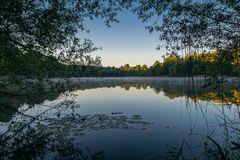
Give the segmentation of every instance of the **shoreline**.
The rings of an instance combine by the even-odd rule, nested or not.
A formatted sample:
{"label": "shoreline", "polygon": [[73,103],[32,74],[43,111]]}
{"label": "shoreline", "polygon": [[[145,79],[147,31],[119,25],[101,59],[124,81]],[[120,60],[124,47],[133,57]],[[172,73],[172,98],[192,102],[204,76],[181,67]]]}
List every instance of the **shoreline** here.
{"label": "shoreline", "polygon": [[[35,79],[25,79],[25,81],[30,82],[36,83],[41,82],[60,83],[64,83],[66,82],[71,83],[94,82],[109,81],[113,81],[132,82],[139,82],[158,81],[166,81],[178,83],[188,82],[193,80],[193,82],[202,82],[207,80],[209,78],[207,77],[200,76],[190,77],[169,77],[163,76],[165,77],[80,77],[62,78],[46,78],[41,80]],[[240,83],[240,77],[223,77],[223,82],[226,83]]]}
{"label": "shoreline", "polygon": [[[31,78],[24,78],[20,79],[21,82],[26,83],[64,83],[68,82],[78,83],[90,81],[93,82],[110,81],[114,81],[133,82],[152,81],[173,81],[177,83],[180,82],[184,82],[193,80],[194,82],[203,81],[207,80],[209,77],[198,76],[190,77],[170,77],[165,76],[161,77],[79,77],[61,78],[62,77],[56,78],[44,78],[40,80],[41,79]],[[225,82],[236,83],[240,83],[240,77],[223,77],[223,81]],[[7,83],[12,81],[7,77],[0,77],[0,85],[3,84],[15,84],[13,83]]]}
{"label": "shoreline", "polygon": [[[75,86],[88,85],[86,86],[98,85],[102,86],[103,85],[114,83],[114,84],[129,83],[134,83],[139,84],[143,83],[147,84],[154,83],[170,83],[170,85],[192,85],[200,87],[214,87],[216,83],[207,83],[207,78],[199,76],[194,77],[139,77],[83,77],[61,78],[48,78],[40,80],[36,79],[24,79],[19,83],[12,83],[4,78],[4,80],[0,78],[0,93],[14,95],[28,95],[48,92],[53,91],[64,88],[70,88]],[[225,77],[223,82],[224,86],[235,86],[236,88],[240,88],[240,77]]]}

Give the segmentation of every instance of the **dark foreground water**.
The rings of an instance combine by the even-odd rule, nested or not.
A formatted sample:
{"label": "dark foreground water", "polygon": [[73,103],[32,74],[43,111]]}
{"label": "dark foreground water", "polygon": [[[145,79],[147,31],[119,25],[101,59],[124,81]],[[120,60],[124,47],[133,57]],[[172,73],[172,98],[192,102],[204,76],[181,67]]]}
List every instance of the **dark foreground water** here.
{"label": "dark foreground water", "polygon": [[68,159],[111,160],[147,160],[170,159],[221,159],[225,158],[234,159],[239,159],[239,114],[240,90],[230,86],[210,87],[203,87],[200,81],[191,86],[186,82],[177,82],[174,80],[153,80],[141,81],[102,80],[98,81],[88,81],[76,83],[73,85],[53,87],[47,92],[41,92],[30,95],[21,96],[13,94],[1,93],[0,97],[0,131],[1,135],[0,144],[0,159]]}

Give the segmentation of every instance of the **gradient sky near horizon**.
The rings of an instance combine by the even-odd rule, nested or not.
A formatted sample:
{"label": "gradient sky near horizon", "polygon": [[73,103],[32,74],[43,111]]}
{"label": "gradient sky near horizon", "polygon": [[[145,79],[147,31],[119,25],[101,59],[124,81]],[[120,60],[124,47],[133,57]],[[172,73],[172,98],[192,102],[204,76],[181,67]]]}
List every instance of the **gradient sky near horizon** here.
{"label": "gradient sky near horizon", "polygon": [[107,27],[101,19],[95,19],[91,22],[90,20],[85,22],[86,28],[90,30],[90,34],[83,33],[83,35],[90,39],[94,42],[96,46],[104,48],[95,52],[91,55],[97,55],[102,57],[102,66],[116,66],[118,67],[122,65],[127,64],[133,65],[142,64],[140,65],[146,64],[149,66],[153,64],[157,60],[162,61],[162,55],[166,52],[162,51],[156,50],[156,48],[160,42],[158,37],[159,37],[157,33],[150,34],[145,28],[146,24],[144,24],[139,20],[136,15],[133,15],[130,11],[122,10],[117,17],[120,23],[113,23],[111,27]]}

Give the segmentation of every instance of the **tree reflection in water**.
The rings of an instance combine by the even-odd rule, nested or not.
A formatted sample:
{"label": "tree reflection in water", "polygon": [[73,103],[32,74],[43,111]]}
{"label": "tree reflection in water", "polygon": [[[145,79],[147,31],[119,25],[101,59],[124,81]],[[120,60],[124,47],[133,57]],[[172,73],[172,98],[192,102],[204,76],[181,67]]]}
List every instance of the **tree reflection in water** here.
{"label": "tree reflection in water", "polygon": [[[104,151],[100,151],[96,153],[92,153],[90,149],[83,144],[79,144],[74,140],[78,137],[83,135],[91,130],[115,129],[119,128],[127,130],[131,130],[146,131],[148,126],[153,123],[143,121],[141,115],[134,115],[130,117],[123,115],[123,113],[112,113],[112,115],[97,114],[93,115],[81,115],[77,113],[74,113],[74,110],[79,107],[74,100],[65,100],[53,106],[48,106],[44,111],[37,115],[28,115],[24,113],[27,109],[23,112],[17,111],[21,116],[21,120],[16,119],[10,121],[7,129],[0,135],[0,155],[1,159],[62,159],[101,160],[105,158]],[[50,118],[48,112],[52,111],[55,112]],[[70,108],[73,112],[63,112]]]}
{"label": "tree reflection in water", "polygon": [[[200,143],[194,146],[188,142],[189,141],[183,138],[181,144],[171,145],[166,145],[166,155],[162,156],[161,154],[152,155],[147,158],[149,160],[158,160],[162,159],[177,160],[193,159],[202,160],[208,159],[217,160],[236,160],[240,159],[240,112],[239,107],[240,103],[240,92],[239,88],[232,84],[221,84],[216,88],[193,85],[191,83],[185,83],[182,92],[171,92],[165,91],[165,95],[171,99],[182,96],[185,97],[185,105],[186,109],[191,125],[189,132],[189,137],[199,137]],[[208,134],[203,134],[195,131],[196,124],[198,119],[195,115],[192,115],[194,109],[196,112],[200,112],[201,116],[205,118],[206,122],[205,126]],[[217,111],[215,114],[215,122],[214,126],[209,123],[207,115],[208,113],[207,107],[213,107],[217,109]],[[216,135],[214,130],[218,128],[222,128],[223,132],[221,135]],[[225,113],[227,110],[231,110],[235,116],[231,117]],[[237,108],[232,109],[233,105]],[[234,113],[234,109],[236,109],[236,114]],[[206,102],[208,103],[201,103]]]}
{"label": "tree reflection in water", "polygon": [[[239,106],[240,101],[240,90],[231,84],[226,84],[219,88],[203,87],[201,83],[195,83],[194,86],[187,83],[176,83],[172,81],[165,81],[159,82],[154,80],[148,81],[102,81],[87,81],[80,84],[73,84],[62,87],[56,91],[53,87],[48,93],[22,96],[18,95],[1,94],[0,101],[1,108],[0,117],[2,122],[5,122],[8,127],[1,135],[0,150],[1,159],[45,159],[49,158],[54,159],[105,159],[104,151],[93,152],[84,144],[77,144],[76,137],[84,135],[87,131],[92,130],[115,129],[119,128],[127,130],[147,131],[148,126],[152,124],[143,120],[141,115],[134,115],[129,117],[121,113],[112,113],[112,115],[99,114],[89,115],[82,115],[73,111],[79,107],[74,100],[65,100],[53,106],[44,106],[45,110],[38,115],[33,116],[26,114],[28,109],[37,104],[41,105],[46,100],[51,100],[56,99],[60,96],[67,95],[73,91],[80,90],[103,87],[120,87],[129,90],[130,88],[143,89],[152,88],[156,94],[162,93],[167,97],[171,99],[179,97],[185,97],[185,105],[191,126],[189,132],[189,136],[197,136],[201,138],[201,143],[195,146],[190,145],[187,140],[183,139],[181,144],[171,145],[166,145],[166,155],[157,154],[148,157],[149,160],[166,159],[240,159],[240,131],[239,122],[240,113],[238,107],[236,109],[238,116],[230,117],[224,112],[233,106]],[[213,130],[208,129],[209,125],[207,117],[208,107],[215,107],[218,111],[215,116],[216,120],[215,128],[223,128],[224,133],[216,137]],[[206,130],[209,131],[205,135],[195,132],[195,128],[197,117],[193,117],[192,110],[197,110],[202,116],[206,118]],[[28,104],[28,107],[21,110],[18,108],[24,104]],[[21,120],[13,118],[15,114],[21,115]],[[45,116],[50,112],[54,112],[53,116]],[[70,108],[71,112],[64,112]],[[71,98],[75,95],[69,95]]]}

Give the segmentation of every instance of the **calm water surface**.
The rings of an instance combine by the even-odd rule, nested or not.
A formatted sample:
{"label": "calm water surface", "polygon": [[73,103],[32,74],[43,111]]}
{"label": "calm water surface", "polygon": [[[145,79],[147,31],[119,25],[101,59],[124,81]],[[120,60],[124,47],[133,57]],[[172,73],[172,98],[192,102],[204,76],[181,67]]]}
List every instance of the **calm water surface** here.
{"label": "calm water surface", "polygon": [[[193,87],[187,87],[182,83],[176,83],[173,81],[151,81],[123,82],[119,81],[115,82],[102,80],[97,82],[86,82],[75,85],[59,90],[52,90],[51,92],[29,96],[18,96],[2,94],[1,99],[1,104],[2,108],[0,116],[1,139],[2,141],[1,157],[7,159],[17,159],[20,157],[32,159],[89,159],[98,160],[102,159],[111,160],[154,160],[167,158],[173,159],[180,155],[190,159],[196,157],[205,158],[202,154],[206,152],[207,148],[211,146],[214,147],[214,143],[206,137],[209,136],[222,146],[226,145],[225,141],[238,139],[237,133],[223,125],[231,122],[239,120],[238,100],[240,91],[232,88],[227,88],[225,94],[219,94],[219,89],[202,88],[200,84]],[[25,153],[25,157],[21,156]]]}

